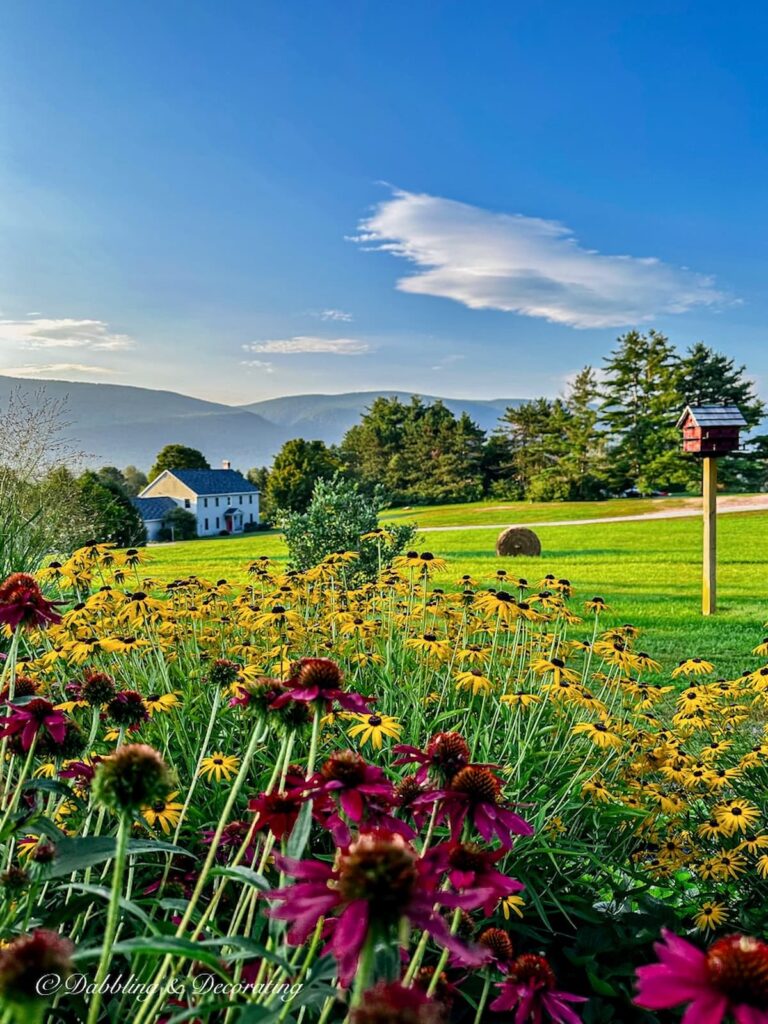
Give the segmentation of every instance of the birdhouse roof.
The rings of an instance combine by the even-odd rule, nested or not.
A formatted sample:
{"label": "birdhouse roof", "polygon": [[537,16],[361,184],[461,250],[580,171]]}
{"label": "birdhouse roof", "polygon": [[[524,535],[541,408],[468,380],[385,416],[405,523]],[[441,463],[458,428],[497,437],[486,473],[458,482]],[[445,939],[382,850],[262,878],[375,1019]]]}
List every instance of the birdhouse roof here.
{"label": "birdhouse roof", "polygon": [[719,426],[746,427],[747,423],[738,407],[733,405],[717,405],[712,404],[697,406],[686,406],[677,423],[680,428],[690,417],[698,427]]}

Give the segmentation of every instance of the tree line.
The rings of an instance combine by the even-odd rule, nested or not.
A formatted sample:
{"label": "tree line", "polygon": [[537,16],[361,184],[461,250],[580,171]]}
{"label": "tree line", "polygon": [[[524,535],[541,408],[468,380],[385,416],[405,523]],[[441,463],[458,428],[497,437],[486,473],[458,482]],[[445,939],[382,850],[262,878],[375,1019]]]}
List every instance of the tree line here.
{"label": "tree line", "polygon": [[[587,500],[636,490],[642,493],[697,490],[701,470],[697,460],[683,455],[676,420],[685,404],[737,404],[752,431],[766,414],[743,365],[699,342],[681,354],[659,330],[631,331],[621,336],[599,370],[589,365],[576,374],[560,398],[540,397],[506,409],[495,430],[485,433],[467,414],[455,415],[439,400],[429,405],[415,395],[407,404],[395,398],[377,398],[336,447],[317,440],[294,439],[283,445],[271,468],[252,469],[247,476],[261,489],[263,514],[268,518],[281,510],[302,511],[308,506],[315,480],[345,475],[369,493],[384,487],[391,504],[434,504],[471,501],[486,497],[513,500]],[[749,453],[735,453],[721,460],[720,477],[726,487],[759,491],[768,486],[768,436],[751,436]]]}

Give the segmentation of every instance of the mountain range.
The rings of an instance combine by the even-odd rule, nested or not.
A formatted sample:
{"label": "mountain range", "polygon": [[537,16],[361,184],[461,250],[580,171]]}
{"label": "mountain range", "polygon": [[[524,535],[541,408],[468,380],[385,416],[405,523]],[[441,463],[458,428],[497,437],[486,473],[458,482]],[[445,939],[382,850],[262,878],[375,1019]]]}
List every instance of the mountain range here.
{"label": "mountain range", "polygon": [[[233,406],[190,397],[175,392],[112,384],[30,380],[0,376],[0,408],[15,391],[36,405],[51,401],[65,403],[65,434],[75,450],[83,453],[83,463],[89,466],[114,465],[121,467],[132,464],[146,471],[159,450],[168,443],[181,443],[201,450],[214,467],[227,458],[239,469],[268,464],[285,441],[298,436],[337,444],[378,396],[397,397],[407,402],[412,394],[394,390],[298,395]],[[486,400],[441,398],[454,414],[465,412],[484,430],[492,430],[506,407],[523,404],[523,399],[496,399]],[[437,396],[421,395],[426,402],[437,401]]]}

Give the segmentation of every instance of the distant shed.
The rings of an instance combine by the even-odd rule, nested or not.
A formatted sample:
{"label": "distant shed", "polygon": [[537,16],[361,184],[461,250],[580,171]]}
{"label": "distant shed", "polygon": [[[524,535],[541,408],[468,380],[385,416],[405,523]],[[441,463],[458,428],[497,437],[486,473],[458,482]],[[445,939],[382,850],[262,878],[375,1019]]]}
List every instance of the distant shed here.
{"label": "distant shed", "polygon": [[747,423],[738,407],[726,405],[710,405],[692,406],[688,405],[684,410],[677,423],[683,434],[683,451],[704,456],[717,457],[738,449],[740,442],[740,431]]}

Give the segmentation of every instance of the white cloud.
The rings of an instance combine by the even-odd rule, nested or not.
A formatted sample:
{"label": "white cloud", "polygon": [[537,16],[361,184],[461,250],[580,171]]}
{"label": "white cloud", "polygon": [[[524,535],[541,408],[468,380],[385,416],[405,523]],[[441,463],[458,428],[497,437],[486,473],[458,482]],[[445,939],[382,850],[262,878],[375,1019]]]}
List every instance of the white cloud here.
{"label": "white cloud", "polygon": [[463,354],[454,353],[445,355],[440,361],[440,362],[432,366],[431,369],[439,371],[465,359],[465,355]]}
{"label": "white cloud", "polygon": [[67,362],[64,363],[53,363],[38,365],[29,365],[5,368],[0,366],[0,376],[22,377],[37,376],[47,377],[62,373],[68,374],[107,375],[117,372],[107,367]]}
{"label": "white cloud", "polygon": [[338,309],[326,309],[321,311],[317,315],[324,321],[349,322],[353,320],[352,314]]}
{"label": "white cloud", "polygon": [[711,306],[725,301],[727,296],[716,290],[710,277],[664,263],[655,258],[603,254],[581,247],[571,230],[558,222],[515,214],[499,213],[440,197],[397,191],[359,225],[361,233],[354,239],[369,248],[389,252],[417,266],[419,271],[396,282],[400,291],[450,298],[471,308],[509,311],[579,328],[621,327],[648,321],[662,314],[681,313],[697,305]]}
{"label": "white cloud", "polygon": [[291,354],[312,354],[319,353],[339,355],[358,355],[369,351],[369,345],[366,341],[350,338],[335,338],[331,339],[312,336],[296,336],[289,339],[278,339],[248,344],[243,346],[245,350],[256,353]]}
{"label": "white cloud", "polygon": [[245,360],[241,361],[241,365],[254,369],[258,369],[266,373],[270,374],[274,372],[274,366],[271,362],[255,359],[253,360]]}
{"label": "white cloud", "polygon": [[6,344],[29,349],[70,349],[74,348],[109,351],[120,350],[132,347],[134,342],[128,335],[112,332],[104,321],[83,319],[34,317],[30,316],[25,320],[0,320],[0,344]]}

